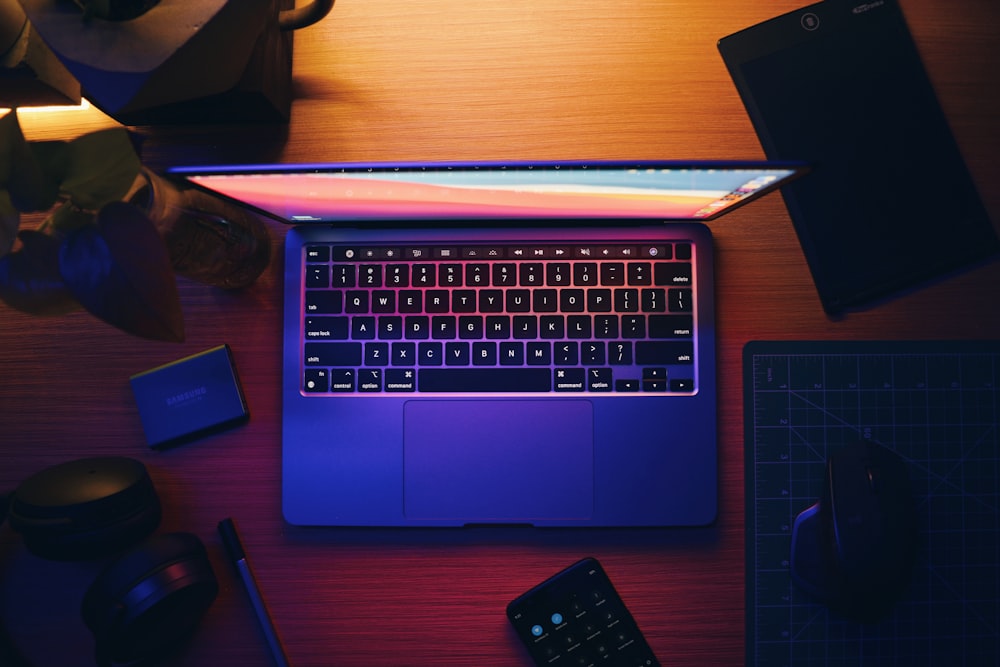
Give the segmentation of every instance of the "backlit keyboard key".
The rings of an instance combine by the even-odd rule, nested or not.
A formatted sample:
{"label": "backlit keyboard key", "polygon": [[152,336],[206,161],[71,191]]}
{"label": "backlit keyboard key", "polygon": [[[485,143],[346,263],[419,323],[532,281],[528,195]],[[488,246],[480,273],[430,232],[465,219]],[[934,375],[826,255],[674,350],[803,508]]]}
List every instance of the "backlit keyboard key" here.
{"label": "backlit keyboard key", "polygon": [[317,288],[328,288],[330,285],[330,268],[324,265],[316,265],[306,267],[305,282],[306,287],[310,289]]}
{"label": "backlit keyboard key", "polygon": [[332,290],[306,290],[305,303],[306,314],[340,314],[343,310],[343,295],[341,292]]}
{"label": "backlit keyboard key", "polygon": [[420,392],[549,392],[552,388],[552,371],[544,368],[484,368],[448,369],[420,368],[418,372],[418,383]]}
{"label": "backlit keyboard key", "polygon": [[305,335],[308,340],[334,339],[341,340],[346,340],[349,336],[349,318],[345,317],[307,317],[305,321]]}
{"label": "backlit keyboard key", "polygon": [[675,364],[689,365],[693,363],[693,343],[687,342],[659,341],[637,341],[635,345],[635,353],[636,363],[645,366],[659,366]]}
{"label": "backlit keyboard key", "polygon": [[689,338],[693,336],[693,318],[689,315],[650,315],[648,318],[649,337],[658,339],[663,338],[676,338],[680,337]]}
{"label": "backlit keyboard key", "polygon": [[304,348],[305,364],[313,366],[340,367],[353,367],[360,366],[362,361],[362,343],[345,342],[343,343],[305,343]]}

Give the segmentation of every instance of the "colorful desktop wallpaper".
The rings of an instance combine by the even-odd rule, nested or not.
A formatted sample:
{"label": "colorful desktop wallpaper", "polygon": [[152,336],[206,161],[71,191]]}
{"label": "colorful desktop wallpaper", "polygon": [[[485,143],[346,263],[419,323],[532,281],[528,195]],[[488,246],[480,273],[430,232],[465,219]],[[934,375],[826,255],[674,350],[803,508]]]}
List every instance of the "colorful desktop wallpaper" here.
{"label": "colorful desktop wallpaper", "polygon": [[450,168],[305,168],[299,169],[221,171],[217,173],[180,173],[193,182],[289,222],[378,220],[397,218],[602,217],[645,217],[684,220],[708,219],[772,187],[796,172],[789,168],[690,168],[555,167],[549,166]]}

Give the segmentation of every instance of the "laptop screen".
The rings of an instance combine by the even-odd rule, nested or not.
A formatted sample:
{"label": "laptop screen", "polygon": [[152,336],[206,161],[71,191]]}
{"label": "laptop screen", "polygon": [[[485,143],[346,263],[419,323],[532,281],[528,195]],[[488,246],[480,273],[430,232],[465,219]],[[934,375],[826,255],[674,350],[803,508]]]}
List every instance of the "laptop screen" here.
{"label": "laptop screen", "polygon": [[168,172],[283,221],[297,224],[371,220],[448,218],[455,219],[488,219],[516,217],[545,218],[582,217],[588,218],[637,217],[671,220],[708,220],[778,187],[802,171],[801,165],[764,163],[692,163],[551,162],[545,163],[468,163],[268,165],[225,167],[177,167]]}

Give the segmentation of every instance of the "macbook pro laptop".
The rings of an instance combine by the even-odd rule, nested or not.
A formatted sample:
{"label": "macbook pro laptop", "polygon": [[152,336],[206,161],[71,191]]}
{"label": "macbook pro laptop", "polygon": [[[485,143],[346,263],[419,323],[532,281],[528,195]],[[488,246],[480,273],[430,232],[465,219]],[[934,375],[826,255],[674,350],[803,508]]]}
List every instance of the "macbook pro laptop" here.
{"label": "macbook pro laptop", "polygon": [[287,522],[301,526],[460,526],[482,524],[528,524],[538,526],[683,526],[711,524],[717,513],[716,378],[713,245],[706,222],[768,192],[800,173],[798,165],[763,163],[547,163],[279,165],[172,169],[172,174],[292,225],[285,239],[282,399],[282,508]]}

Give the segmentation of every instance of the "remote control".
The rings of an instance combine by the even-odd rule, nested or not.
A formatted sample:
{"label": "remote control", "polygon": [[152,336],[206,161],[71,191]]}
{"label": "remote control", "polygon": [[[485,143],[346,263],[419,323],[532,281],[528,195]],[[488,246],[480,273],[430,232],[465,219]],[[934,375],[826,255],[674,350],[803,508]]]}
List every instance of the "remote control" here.
{"label": "remote control", "polygon": [[613,666],[618,667],[652,667],[660,665],[631,615],[599,562],[593,558],[585,558],[524,593],[507,606],[507,615],[537,665],[546,667],[554,664],[579,667]]}

